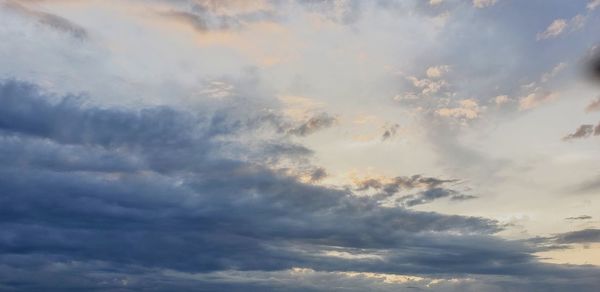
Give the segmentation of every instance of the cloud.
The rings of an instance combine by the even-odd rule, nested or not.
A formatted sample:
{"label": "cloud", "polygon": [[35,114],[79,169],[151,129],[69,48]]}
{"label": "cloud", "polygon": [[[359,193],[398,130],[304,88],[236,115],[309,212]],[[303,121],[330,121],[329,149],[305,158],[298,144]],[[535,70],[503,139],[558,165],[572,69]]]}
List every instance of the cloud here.
{"label": "cloud", "polygon": [[429,95],[434,94],[438,92],[442,89],[448,86],[448,83],[444,80],[434,80],[426,78],[420,79],[417,78],[413,76],[410,76],[406,78],[411,81],[414,87],[418,88],[420,89],[422,94],[425,95]]}
{"label": "cloud", "polygon": [[539,106],[552,100],[556,97],[555,93],[545,90],[538,86],[533,92],[527,95],[520,98],[519,101],[519,110],[528,110],[533,109]]}
{"label": "cloud", "polygon": [[437,66],[429,67],[426,71],[426,73],[427,77],[432,78],[438,78],[442,76],[444,74],[448,72],[449,72],[449,66],[447,65],[439,65],[441,66]]}
{"label": "cloud", "polygon": [[476,196],[462,194],[455,190],[448,188],[447,185],[461,182],[456,179],[442,179],[431,177],[426,177],[419,175],[414,175],[409,177],[404,176],[400,176],[392,178],[380,177],[369,177],[360,179],[355,178],[353,183],[357,186],[356,191],[362,191],[375,190],[376,192],[373,196],[373,198],[384,201],[398,194],[418,190],[416,194],[404,195],[395,198],[393,201],[401,206],[410,207],[429,203],[442,198],[448,198],[453,201],[463,201],[476,198]]}
{"label": "cloud", "polygon": [[495,101],[496,105],[501,105],[509,102],[510,100],[510,98],[506,95],[499,95],[494,98],[494,103]]}
{"label": "cloud", "polygon": [[[190,25],[196,30],[202,32],[207,32],[210,28],[207,22],[200,16],[192,13],[181,11],[171,11],[167,12],[160,13],[165,17]],[[225,23],[221,28],[226,28],[228,27]]]}
{"label": "cloud", "polygon": [[589,124],[585,124],[580,126],[572,133],[567,135],[562,139],[565,141],[576,139],[585,138],[589,137],[592,135],[596,135],[594,136],[600,135],[600,124],[594,127],[594,125]]}
{"label": "cloud", "polygon": [[429,0],[429,5],[433,6],[437,6],[443,3],[443,0]]}
{"label": "cloud", "polygon": [[480,114],[481,110],[476,100],[470,99],[466,99],[458,102],[460,106],[456,107],[450,107],[437,109],[435,112],[438,115],[442,117],[450,117],[463,120],[472,120],[478,118]]}
{"label": "cloud", "polygon": [[587,20],[587,16],[583,16],[585,15],[578,14],[571,19],[569,25],[571,29],[571,31],[576,31],[581,29],[584,27]]}
{"label": "cloud", "polygon": [[477,8],[483,8],[495,5],[497,1],[498,0],[473,0],[473,6]]}
{"label": "cloud", "polygon": [[81,40],[85,40],[89,38],[89,34],[85,28],[67,19],[57,15],[45,12],[34,10],[29,8],[14,1],[6,1],[0,5],[7,9],[15,12],[19,14],[33,19],[40,24],[60,32],[68,34],[77,39]]}
{"label": "cloud", "polygon": [[595,112],[600,111],[600,97],[597,97],[596,99],[591,102],[586,106],[585,111],[589,113],[590,112]]}
{"label": "cloud", "polygon": [[357,186],[357,190],[361,191],[371,189],[382,191],[389,195],[392,195],[402,190],[411,190],[417,188],[422,188],[429,189],[439,187],[445,184],[458,182],[458,179],[442,179],[431,177],[425,177],[421,175],[415,175],[411,176],[400,176],[392,178],[384,178],[371,177],[360,179],[355,179],[354,182]]}
{"label": "cloud", "polygon": [[560,62],[549,72],[543,74],[541,78],[541,82],[543,83],[547,82],[552,78],[556,76],[561,72],[567,67],[567,63],[563,62]]}
{"label": "cloud", "polygon": [[600,242],[600,229],[585,229],[583,230],[568,232],[556,235],[554,239],[557,243],[562,244],[586,243],[591,243]]}
{"label": "cloud", "polygon": [[306,136],[313,133],[317,132],[319,130],[333,126],[337,122],[337,118],[326,113],[322,113],[312,117],[300,125],[296,127],[289,130],[288,131],[289,134],[299,136]]}
{"label": "cloud", "polygon": [[547,39],[554,38],[558,36],[564,32],[568,24],[566,20],[564,19],[555,19],[546,29],[546,30],[537,34],[537,40],[542,40]]}
{"label": "cloud", "polygon": [[317,13],[332,21],[344,24],[351,24],[357,22],[362,14],[364,5],[363,1],[349,0],[299,0],[298,2],[303,5],[312,12]]}
{"label": "cloud", "polygon": [[600,6],[600,0],[589,0],[589,1],[586,7],[587,7],[587,9],[591,11],[591,10],[595,10],[596,8]]}
{"label": "cloud", "polygon": [[570,217],[564,218],[567,220],[587,220],[592,219],[592,217],[588,215],[580,215],[582,216]]}
{"label": "cloud", "polygon": [[393,124],[391,125],[386,125],[384,128],[384,134],[383,132],[381,139],[384,141],[393,138],[397,133],[400,126],[397,124]]}
{"label": "cloud", "polygon": [[413,195],[405,196],[398,199],[399,203],[405,206],[410,207],[417,205],[426,204],[438,199],[450,197],[449,198],[454,201],[463,201],[477,198],[476,196],[468,195],[463,195],[453,190],[440,188],[432,188]]}
{"label": "cloud", "polygon": [[571,32],[579,30],[583,28],[588,17],[577,13],[574,17],[567,21],[566,19],[556,19],[547,27],[545,31],[540,32],[535,36],[538,41],[542,40],[555,38],[566,32]]}
{"label": "cloud", "polygon": [[[516,275],[542,272],[546,269],[531,256],[534,250],[518,242],[501,240],[493,235],[503,229],[496,221],[482,218],[413,211],[400,207],[383,207],[373,198],[358,195],[349,190],[308,184],[271,168],[258,157],[295,155],[294,152],[275,150],[267,140],[255,149],[235,138],[244,132],[260,130],[255,123],[226,113],[192,113],[165,107],[135,109],[95,107],[84,103],[85,97],[52,97],[32,85],[15,81],[0,84],[0,149],[1,153],[0,180],[2,227],[0,233],[1,269],[41,272],[34,278],[24,282],[50,285],[53,272],[43,267],[64,265],[79,269],[79,273],[109,271],[119,274],[115,284],[142,285],[139,274],[170,271],[205,274],[221,271],[284,271],[298,267],[327,272],[357,272],[432,275],[451,273],[455,275],[490,274]],[[381,181],[363,181],[358,187],[391,194],[401,190],[419,190],[418,196],[406,205],[414,205],[445,197],[456,200],[470,199],[444,187],[457,181],[416,175]],[[339,254],[355,254],[355,257],[327,256],[333,249]],[[101,287],[100,281],[80,282],[85,286]],[[289,142],[280,141],[280,148],[293,148]],[[322,178],[323,171],[316,170],[313,179]],[[234,160],[228,153],[232,150],[239,153]],[[378,254],[377,259],[360,254]]]}

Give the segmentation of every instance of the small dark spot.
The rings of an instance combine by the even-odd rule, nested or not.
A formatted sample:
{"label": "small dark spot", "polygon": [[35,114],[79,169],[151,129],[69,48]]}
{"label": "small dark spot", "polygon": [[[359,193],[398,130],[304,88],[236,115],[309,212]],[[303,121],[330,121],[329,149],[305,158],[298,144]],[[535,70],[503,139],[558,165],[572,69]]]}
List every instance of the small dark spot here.
{"label": "small dark spot", "polygon": [[594,81],[595,82],[600,83],[600,48],[595,50],[591,56],[587,61],[587,65],[586,72],[590,79]]}

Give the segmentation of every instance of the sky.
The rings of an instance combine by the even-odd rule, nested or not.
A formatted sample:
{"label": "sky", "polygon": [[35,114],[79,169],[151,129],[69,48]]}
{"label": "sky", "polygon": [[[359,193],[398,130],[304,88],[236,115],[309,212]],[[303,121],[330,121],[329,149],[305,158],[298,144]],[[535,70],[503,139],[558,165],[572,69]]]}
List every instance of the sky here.
{"label": "sky", "polygon": [[598,291],[600,287],[600,62],[592,68],[600,53],[600,0],[17,0],[0,0],[0,291],[514,291]]}

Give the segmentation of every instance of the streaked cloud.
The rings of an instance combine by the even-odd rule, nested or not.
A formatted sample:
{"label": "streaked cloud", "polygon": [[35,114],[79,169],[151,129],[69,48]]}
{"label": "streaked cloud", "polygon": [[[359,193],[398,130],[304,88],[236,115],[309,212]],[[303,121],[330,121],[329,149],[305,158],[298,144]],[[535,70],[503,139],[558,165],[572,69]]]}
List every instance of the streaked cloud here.
{"label": "streaked cloud", "polygon": [[67,34],[79,40],[85,40],[89,38],[89,34],[87,30],[81,26],[61,16],[45,12],[32,9],[15,1],[6,1],[0,4],[2,8],[12,11],[21,15],[32,19],[38,23],[53,30]]}
{"label": "streaked cloud", "polygon": [[544,31],[537,34],[537,40],[541,40],[553,38],[557,37],[564,32],[567,27],[568,23],[565,19],[556,19],[549,25],[548,26]]}

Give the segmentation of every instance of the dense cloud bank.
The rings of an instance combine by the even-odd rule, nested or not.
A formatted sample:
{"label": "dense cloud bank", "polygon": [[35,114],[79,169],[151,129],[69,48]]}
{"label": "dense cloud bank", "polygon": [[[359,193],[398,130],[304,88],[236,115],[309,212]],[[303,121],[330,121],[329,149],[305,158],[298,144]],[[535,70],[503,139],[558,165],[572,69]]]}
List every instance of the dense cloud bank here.
{"label": "dense cloud bank", "polygon": [[[0,281],[0,289],[6,291],[54,291],[98,289],[102,291],[172,291],[178,289],[197,291],[245,291],[249,290],[330,291],[328,284],[359,282],[354,289],[375,279],[367,277],[349,277],[342,272],[360,272],[415,275],[442,279],[484,277],[468,285],[492,285],[496,287],[529,287],[530,282],[552,278],[545,287],[565,287],[562,279],[578,278],[579,292],[598,284],[598,270],[541,264],[531,254],[538,249],[525,243],[499,239],[493,235],[502,229],[497,222],[483,218],[456,216],[383,207],[372,198],[356,196],[351,191],[302,183],[299,179],[279,173],[267,164],[245,159],[234,159],[224,153],[233,142],[224,138],[252,128],[255,123],[226,113],[202,113],[184,112],[165,107],[138,109],[104,108],[85,104],[85,97],[48,95],[32,84],[7,80],[0,85]],[[276,147],[261,147],[263,156],[298,156],[298,151],[280,151],[296,147],[282,139]],[[334,278],[311,286],[297,279],[298,269],[308,269],[311,278]],[[245,145],[233,145],[240,152]]]}

